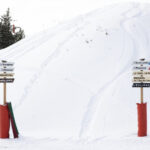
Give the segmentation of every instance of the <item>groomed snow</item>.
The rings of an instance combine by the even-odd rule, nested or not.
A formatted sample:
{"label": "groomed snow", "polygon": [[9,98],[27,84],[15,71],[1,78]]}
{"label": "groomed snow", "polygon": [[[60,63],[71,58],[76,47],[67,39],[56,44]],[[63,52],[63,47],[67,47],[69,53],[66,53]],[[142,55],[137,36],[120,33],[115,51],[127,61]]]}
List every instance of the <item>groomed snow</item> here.
{"label": "groomed snow", "polygon": [[[96,150],[100,149],[109,150],[115,149],[116,150],[146,150],[150,148],[150,137],[137,138],[137,115],[136,104],[140,98],[140,93],[138,88],[132,89],[132,62],[141,58],[150,58],[150,47],[149,43],[150,37],[150,4],[130,3],[122,3],[113,5],[103,8],[61,24],[56,27],[27,38],[8,48],[0,51],[0,59],[4,59],[15,62],[15,83],[8,85],[8,101],[12,102],[17,123],[21,136],[18,140],[0,140],[0,149],[30,149],[77,150]],[[149,102],[150,93],[148,88],[144,90],[144,101]],[[148,123],[148,136],[150,131],[150,126]],[[0,98],[2,104],[2,94]],[[148,118],[150,112],[148,108]]]}

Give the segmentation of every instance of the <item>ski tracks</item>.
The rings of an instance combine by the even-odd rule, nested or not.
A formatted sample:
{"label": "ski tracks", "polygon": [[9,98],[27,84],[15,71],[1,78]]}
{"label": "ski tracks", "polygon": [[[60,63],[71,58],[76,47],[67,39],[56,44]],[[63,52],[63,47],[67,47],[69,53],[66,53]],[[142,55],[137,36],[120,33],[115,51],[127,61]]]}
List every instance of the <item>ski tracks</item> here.
{"label": "ski tracks", "polygon": [[[96,118],[98,111],[99,108],[101,104],[104,100],[102,100],[102,96],[101,96],[104,91],[122,75],[127,71],[130,69],[131,65],[133,60],[138,57],[139,53],[139,50],[137,44],[139,41],[136,36],[132,32],[130,28],[130,24],[132,20],[137,18],[141,15],[141,11],[139,7],[139,5],[134,3],[131,8],[126,11],[127,12],[122,13],[123,18],[120,23],[120,27],[128,34],[132,42],[132,48],[131,55],[128,60],[126,64],[122,68],[113,78],[104,85],[101,87],[99,89],[96,94],[93,94],[89,100],[86,110],[86,111],[83,116],[83,118],[81,122],[81,128],[80,126],[79,136],[80,138],[85,137],[89,134],[91,129],[92,129],[92,125]],[[24,89],[23,93],[19,100],[18,104],[16,104],[15,108],[18,108],[25,100],[34,84],[40,77],[42,73],[49,63],[59,56],[61,53],[61,48],[74,37],[76,33],[83,29],[86,24],[87,26],[87,23],[83,23],[80,27],[73,27],[75,28],[73,32],[70,34],[60,43],[59,44],[52,54],[51,54],[45,59],[41,65],[39,70],[36,72],[34,74],[26,85]],[[130,11],[132,12],[133,10],[137,10],[137,12],[133,15],[129,16]],[[8,57],[13,57],[14,54],[13,53],[8,55],[6,56]],[[19,56],[25,53],[25,51],[23,51],[22,54],[20,52]],[[127,54],[123,54],[121,59],[126,56],[125,55]],[[139,29],[142,27],[138,25]],[[144,39],[148,41],[147,37]],[[14,58],[19,57],[17,56],[15,56]],[[125,50],[124,48],[123,53]],[[32,49],[32,48],[33,47],[29,48]],[[52,37],[54,36],[53,34]],[[138,54],[137,52],[138,49]]]}
{"label": "ski tracks", "polygon": [[[120,27],[128,34],[132,41],[132,49],[131,56],[128,56],[129,58],[127,62],[124,67],[120,67],[123,68],[109,81],[98,90],[98,92],[91,97],[87,106],[87,109],[83,117],[81,124],[81,128],[79,133],[79,137],[82,138],[84,138],[90,136],[90,132],[92,129],[92,125],[96,118],[98,111],[99,108],[101,104],[104,100],[103,98],[102,100],[102,93],[111,85],[122,75],[131,68],[132,61],[136,58],[136,49],[138,49],[139,48],[135,45],[138,43],[136,43],[137,41],[135,37],[132,33],[127,27],[132,19],[139,17],[141,14],[141,10],[139,9],[139,5],[135,3],[133,3],[131,8],[126,11],[122,14],[123,18],[120,23]],[[135,8],[137,11],[134,16],[128,17],[126,16],[129,12],[134,10]],[[122,57],[126,57],[125,53]],[[122,59],[124,58],[119,58]],[[124,50],[125,52],[125,49]]]}
{"label": "ski tracks", "polygon": [[[87,22],[83,22],[82,25],[78,26],[78,23],[76,28],[76,26],[73,28],[75,28],[63,41],[59,43],[57,47],[52,54],[48,55],[46,59],[44,60],[39,69],[30,79],[28,83],[26,85],[24,89],[24,91],[22,95],[19,100],[18,104],[16,104],[15,108],[17,108],[23,103],[30,92],[32,87],[33,87],[34,83],[39,79],[44,70],[47,66],[47,65],[61,54],[61,48],[75,36],[76,36],[76,33],[83,29],[85,25],[89,24]],[[68,29],[71,30],[72,30],[72,28]]]}

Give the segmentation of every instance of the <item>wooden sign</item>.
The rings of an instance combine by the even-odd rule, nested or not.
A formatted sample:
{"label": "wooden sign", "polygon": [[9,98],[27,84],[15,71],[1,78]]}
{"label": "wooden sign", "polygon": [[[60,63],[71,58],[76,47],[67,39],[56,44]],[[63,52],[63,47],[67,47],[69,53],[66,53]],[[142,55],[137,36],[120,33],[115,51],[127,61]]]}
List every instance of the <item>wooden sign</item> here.
{"label": "wooden sign", "polygon": [[150,83],[133,83],[132,87],[150,87]]}
{"label": "wooden sign", "polygon": [[150,77],[150,71],[135,71],[137,72],[133,72],[134,77],[136,75],[149,75]]}
{"label": "wooden sign", "polygon": [[139,61],[135,61],[132,63],[136,66],[133,66],[133,83],[132,87],[140,87],[141,95],[140,93],[141,97],[141,104],[143,104],[143,88],[146,87],[150,87],[150,61],[145,61],[145,58],[140,59]]}
{"label": "wooden sign", "polygon": [[149,76],[145,77],[147,76],[142,76],[138,77],[136,76],[132,78],[135,80],[150,80],[150,77]]}
{"label": "wooden sign", "polygon": [[146,80],[140,79],[142,80],[138,79],[137,80],[135,79],[134,78],[133,82],[140,83],[141,82],[145,83],[149,83],[150,81],[150,80]]}
{"label": "wooden sign", "polygon": [[13,67],[14,63],[12,62],[8,62],[4,60],[3,59],[0,63],[0,83],[3,83],[3,104],[6,105],[7,104],[6,97],[6,87],[7,83],[11,83],[14,82],[14,78],[10,78],[13,77],[14,74],[12,73],[14,69]]}
{"label": "wooden sign", "polygon": [[12,73],[2,73],[1,75],[0,73],[0,77],[11,77],[15,75]]}
{"label": "wooden sign", "polygon": [[10,83],[14,82],[14,78],[0,78],[0,83]]}

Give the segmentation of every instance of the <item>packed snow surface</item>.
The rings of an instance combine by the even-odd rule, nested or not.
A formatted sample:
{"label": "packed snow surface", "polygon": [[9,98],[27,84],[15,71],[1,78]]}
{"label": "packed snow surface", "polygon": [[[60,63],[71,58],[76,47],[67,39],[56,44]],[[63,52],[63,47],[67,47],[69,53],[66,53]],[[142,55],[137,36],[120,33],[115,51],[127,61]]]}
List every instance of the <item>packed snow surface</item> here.
{"label": "packed snow surface", "polygon": [[[110,150],[114,149],[119,150],[146,150],[150,148],[150,137],[141,138],[137,137],[137,112],[136,103],[140,101],[140,88],[132,88],[132,62],[141,58],[150,58],[150,4],[128,3],[122,3],[109,6],[103,8],[61,24],[52,29],[46,30],[29,38],[27,38],[8,48],[0,51],[0,59],[4,59],[15,62],[15,82],[8,85],[8,94],[7,99],[12,102],[16,119],[20,134],[20,138],[15,140],[0,140],[0,149],[34,149],[71,150]],[[149,109],[150,88],[144,88],[144,99],[148,104]],[[150,131],[150,126],[148,123],[148,136]],[[148,118],[150,113],[148,108]]]}

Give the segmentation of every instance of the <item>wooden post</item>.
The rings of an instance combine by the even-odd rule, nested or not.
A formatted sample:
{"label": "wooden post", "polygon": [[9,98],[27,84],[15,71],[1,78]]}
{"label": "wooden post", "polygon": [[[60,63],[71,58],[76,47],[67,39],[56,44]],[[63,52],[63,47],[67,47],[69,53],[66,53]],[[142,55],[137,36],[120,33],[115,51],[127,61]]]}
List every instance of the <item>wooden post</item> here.
{"label": "wooden post", "polygon": [[141,87],[141,103],[143,103],[143,87]]}
{"label": "wooden post", "polygon": [[[6,83],[3,83],[3,93],[4,105],[7,103],[6,100]],[[4,79],[6,79],[5,76]]]}
{"label": "wooden post", "polygon": [[[143,102],[143,87],[141,87],[141,105]],[[145,61],[145,58],[141,58],[140,61]],[[143,66],[143,64],[140,65]],[[142,69],[141,71],[143,71]],[[142,75],[142,77],[143,77],[143,76]]]}

